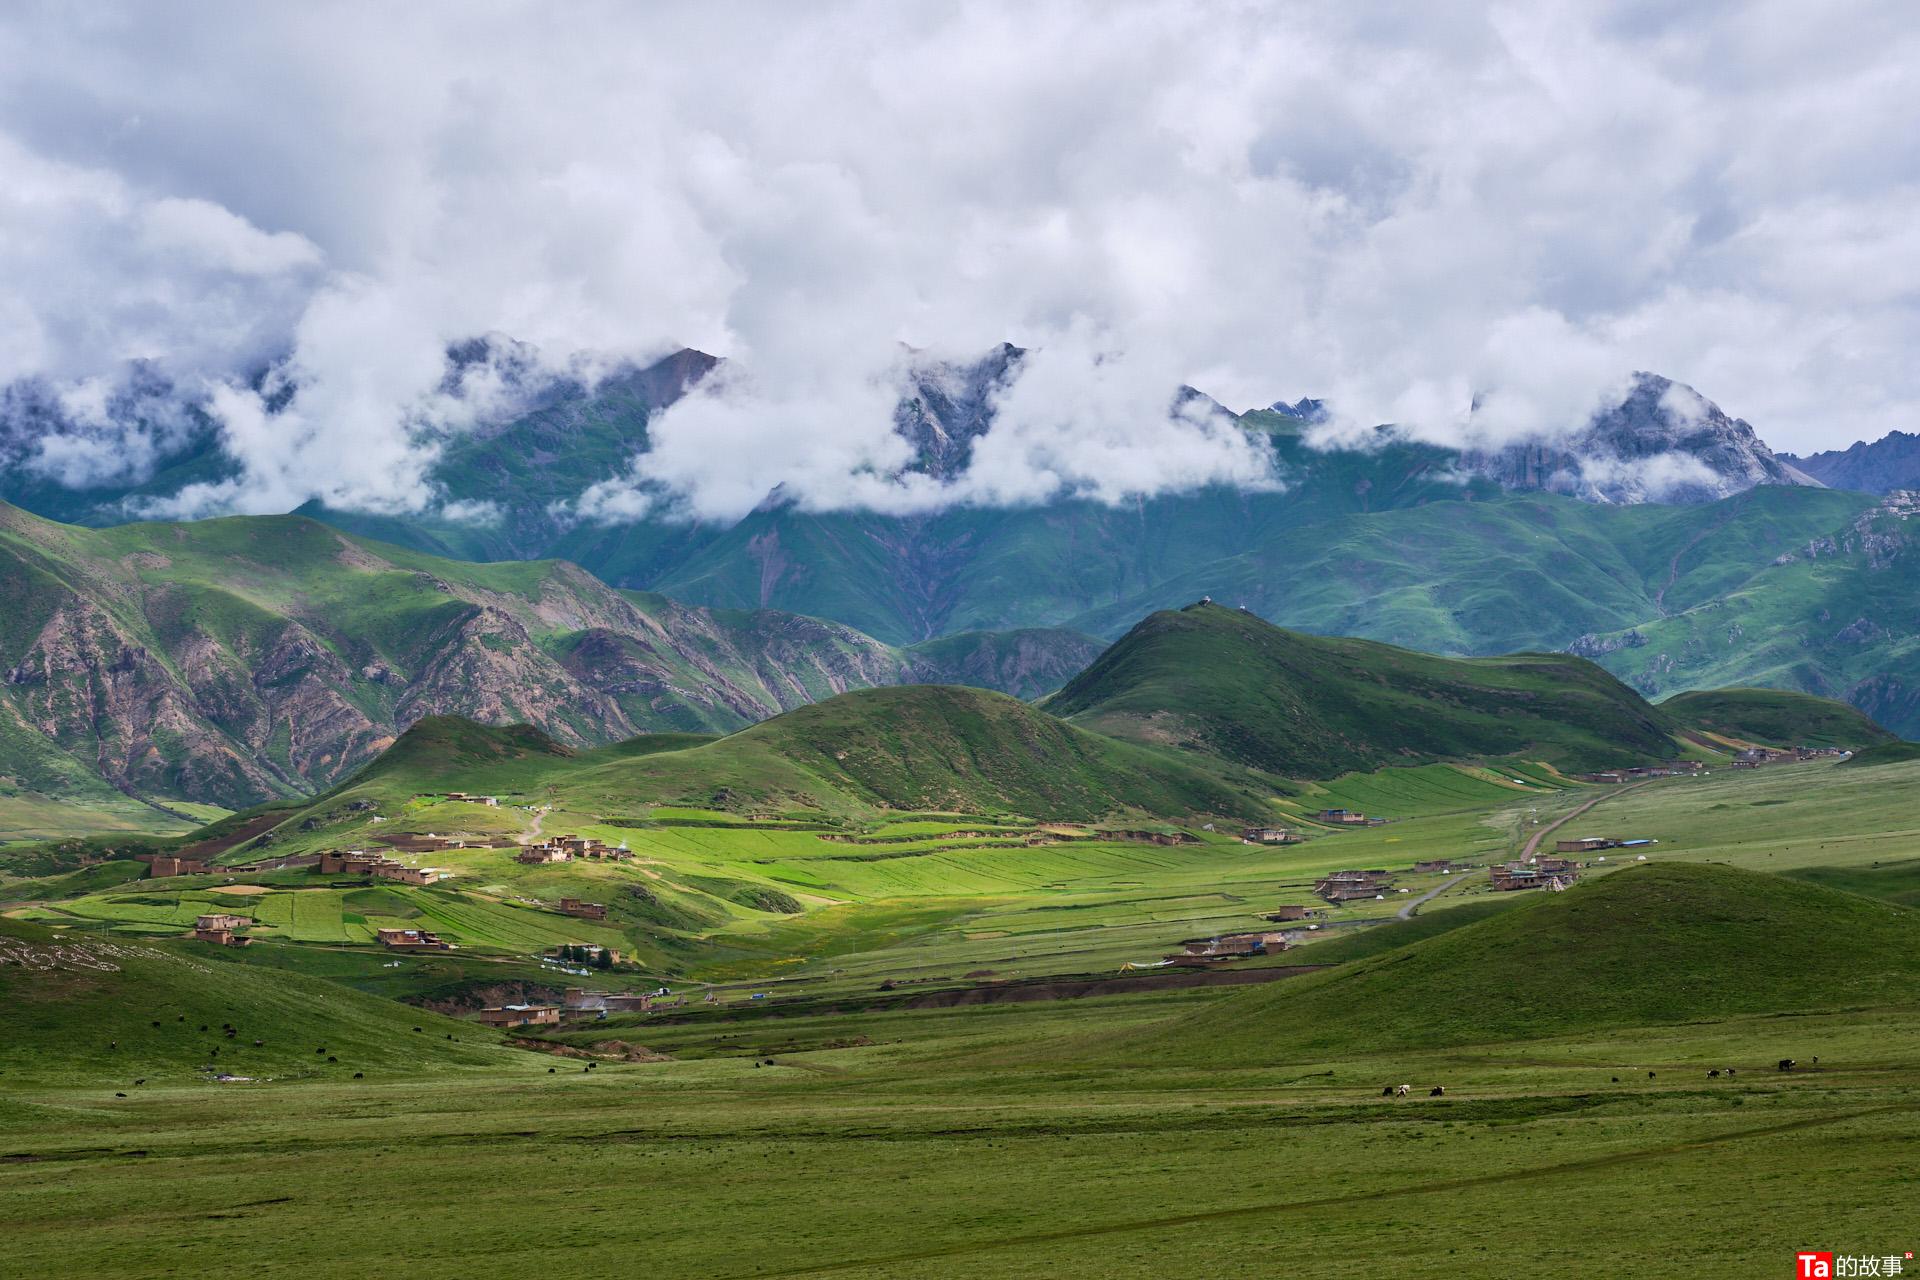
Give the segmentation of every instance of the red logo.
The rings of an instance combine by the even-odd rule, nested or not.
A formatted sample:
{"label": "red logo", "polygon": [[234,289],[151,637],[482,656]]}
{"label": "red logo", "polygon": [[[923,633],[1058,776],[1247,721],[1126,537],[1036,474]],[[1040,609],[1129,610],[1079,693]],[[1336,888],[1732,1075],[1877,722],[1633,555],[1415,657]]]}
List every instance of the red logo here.
{"label": "red logo", "polygon": [[1834,1274],[1832,1252],[1802,1251],[1796,1254],[1796,1280],[1833,1280]]}

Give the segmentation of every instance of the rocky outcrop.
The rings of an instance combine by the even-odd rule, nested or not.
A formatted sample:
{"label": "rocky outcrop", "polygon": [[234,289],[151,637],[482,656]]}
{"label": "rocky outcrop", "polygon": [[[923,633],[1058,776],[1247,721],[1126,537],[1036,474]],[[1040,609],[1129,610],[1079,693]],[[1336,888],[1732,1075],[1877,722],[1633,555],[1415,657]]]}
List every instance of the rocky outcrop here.
{"label": "rocky outcrop", "polygon": [[1004,342],[980,359],[967,364],[916,359],[909,374],[910,389],[895,412],[895,429],[915,448],[915,469],[944,481],[965,471],[971,459],[973,443],[990,429],[994,414],[994,400],[1016,374],[1026,351]]}

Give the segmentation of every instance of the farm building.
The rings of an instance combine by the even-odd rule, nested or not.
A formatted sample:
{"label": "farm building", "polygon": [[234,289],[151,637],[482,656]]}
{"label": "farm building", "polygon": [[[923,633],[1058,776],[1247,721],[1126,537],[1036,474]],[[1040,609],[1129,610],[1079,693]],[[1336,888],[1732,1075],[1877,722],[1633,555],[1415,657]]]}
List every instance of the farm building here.
{"label": "farm building", "polygon": [[1565,860],[1548,859],[1538,863],[1513,862],[1489,868],[1490,887],[1497,891],[1510,891],[1540,888],[1559,890],[1569,887],[1578,876],[1577,866]]}
{"label": "farm building", "polygon": [[344,851],[327,851],[320,854],[316,869],[318,873],[326,875],[341,874],[372,874],[376,866],[386,859],[381,855],[359,850]]}
{"label": "farm building", "polygon": [[228,928],[212,928],[196,927],[192,936],[197,940],[224,946],[247,946],[251,944],[252,938],[238,934]]}
{"label": "farm building", "polygon": [[589,902],[564,896],[559,903],[559,909],[563,914],[593,920],[603,920],[607,918],[608,908],[604,904]]}
{"label": "farm building", "polygon": [[1371,821],[1366,815],[1343,808],[1331,808],[1319,811],[1316,815],[1317,820],[1323,823],[1338,825],[1368,825]]}
{"label": "farm building", "polygon": [[1302,920],[1306,919],[1310,914],[1309,908],[1304,905],[1283,905],[1265,914],[1264,918],[1269,921],[1278,922]]}
{"label": "farm building", "polygon": [[[402,852],[418,853],[439,852],[469,847],[469,841],[462,837],[443,836],[433,833],[402,833],[389,836],[376,837],[377,841]],[[485,847],[484,841],[477,847]]]}
{"label": "farm building", "polygon": [[619,993],[572,988],[566,990],[563,997],[563,1013],[568,1017],[595,1016],[621,1012],[641,1012],[649,1010],[655,997],[649,993]]}
{"label": "farm building", "polygon": [[199,859],[191,859],[159,855],[140,855],[137,860],[148,863],[150,877],[163,878],[206,873],[209,869],[209,862]]}
{"label": "farm building", "polygon": [[487,807],[498,807],[499,802],[496,796],[488,795],[479,795],[460,792],[448,792],[444,797],[446,801],[477,804]]}
{"label": "farm building", "polygon": [[1273,931],[1269,932],[1234,934],[1186,941],[1182,945],[1182,951],[1167,957],[1176,963],[1211,963],[1216,961],[1242,958],[1286,950],[1289,946],[1284,933]]}
{"label": "farm building", "polygon": [[197,940],[224,946],[250,946],[251,939],[235,932],[255,924],[251,918],[229,913],[211,913],[198,916],[192,936]]}
{"label": "farm building", "polygon": [[401,928],[379,928],[376,933],[377,942],[392,950],[451,950],[456,948],[436,934],[425,930]]}
{"label": "farm building", "polygon": [[1241,837],[1244,843],[1266,845],[1283,845],[1301,842],[1303,837],[1288,829],[1273,827],[1253,827],[1244,829]]}
{"label": "farm building", "polygon": [[1102,839],[1148,843],[1165,846],[1197,844],[1200,839],[1184,831],[1112,830],[1098,832]]}
{"label": "farm building", "polygon": [[547,959],[565,963],[598,964],[603,954],[608,964],[619,964],[623,958],[620,951],[595,944],[567,944],[563,946],[548,949],[544,954]]}
{"label": "farm building", "polygon": [[563,863],[572,860],[572,854],[564,849],[551,844],[526,846],[515,855],[515,862],[528,865],[540,865],[554,863]]}
{"label": "farm building", "polygon": [[359,874],[415,886],[429,885],[442,878],[442,873],[431,869],[410,867],[384,855],[360,850],[332,851],[322,853],[315,865],[316,872],[324,875],[343,874]]}
{"label": "farm building", "polygon": [[516,1004],[497,1007],[484,1008],[475,1015],[476,1020],[495,1027],[514,1027],[532,1025],[557,1025],[561,1020],[561,1007],[556,1005],[541,1005]]}
{"label": "farm building", "polygon": [[1417,874],[1448,872],[1452,870],[1454,865],[1449,858],[1419,860],[1412,865],[1412,871]]}
{"label": "farm building", "polygon": [[1332,873],[1316,883],[1314,893],[1332,903],[1376,896],[1392,887],[1388,872],[1376,869],[1363,870],[1349,870]]}
{"label": "farm building", "polygon": [[373,873],[376,877],[418,887],[432,884],[441,878],[441,873],[430,868],[411,868],[397,862],[384,861],[373,869]]}
{"label": "farm building", "polygon": [[1556,841],[1556,850],[1563,853],[1574,852],[1592,852],[1614,847],[1617,842],[1608,838],[1594,837],[1580,837]]}
{"label": "farm building", "polygon": [[196,930],[233,930],[247,927],[255,923],[250,917],[227,913],[212,913],[198,916],[195,924]]}

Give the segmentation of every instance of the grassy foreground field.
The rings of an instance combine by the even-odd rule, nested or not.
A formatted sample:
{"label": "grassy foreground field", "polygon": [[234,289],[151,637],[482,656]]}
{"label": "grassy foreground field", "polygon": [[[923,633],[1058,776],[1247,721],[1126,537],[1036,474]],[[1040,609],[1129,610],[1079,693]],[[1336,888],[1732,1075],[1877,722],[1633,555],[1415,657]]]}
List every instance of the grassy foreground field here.
{"label": "grassy foreground field", "polygon": [[[1920,1140],[1920,1011],[1910,1008],[1751,1019],[1380,1056],[1287,1056],[1259,1066],[1212,1066],[1204,1042],[1151,1063],[1031,1062],[1034,1048],[1126,1033],[1222,998],[1202,994],[1094,1003],[664,1029],[659,1044],[685,1060],[582,1068],[553,1058],[398,1081],[149,1089],[122,1101],[96,1089],[10,1089],[0,1096],[0,1224],[15,1274],[142,1277],[200,1271],[206,1256],[245,1258],[250,1272],[353,1277],[395,1268],[429,1277],[504,1276],[561,1268],[570,1276],[741,1277],[1159,1276],[1249,1270],[1320,1276],[1664,1275],[1683,1258],[1689,1275],[1737,1280],[1789,1272],[1795,1250],[1815,1246],[1884,1256],[1912,1244],[1915,1141]],[[1784,1051],[1820,1067],[1781,1076],[1770,1065]],[[1381,1084],[1414,1081],[1416,1097],[1382,1099]]]}

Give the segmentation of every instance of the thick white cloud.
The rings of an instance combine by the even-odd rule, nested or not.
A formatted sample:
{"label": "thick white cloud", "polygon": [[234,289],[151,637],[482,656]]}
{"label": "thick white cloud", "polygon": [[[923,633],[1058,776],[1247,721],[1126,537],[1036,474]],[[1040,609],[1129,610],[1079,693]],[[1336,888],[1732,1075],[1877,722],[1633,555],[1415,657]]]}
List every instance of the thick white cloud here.
{"label": "thick white cloud", "polygon": [[[481,333],[511,334],[558,370],[583,351],[635,359],[687,344],[730,357],[730,374],[656,424],[656,449],[578,504],[603,518],[668,507],[737,514],[776,485],[810,505],[1028,501],[1066,491],[1111,498],[1217,480],[1259,482],[1264,460],[1213,422],[1167,413],[1170,388],[1187,382],[1236,407],[1314,393],[1333,402],[1336,428],[1393,419],[1431,438],[1456,439],[1476,395],[1480,433],[1571,429],[1634,368],[1694,384],[1781,447],[1813,449],[1920,423],[1920,153],[1913,141],[1920,34],[1902,0],[1677,7],[1568,2],[1467,8],[1400,3],[767,3],[730,5],[109,6],[14,8],[0,16],[0,263],[0,380],[39,376],[71,391],[136,359],[157,360],[184,386],[206,378],[241,477],[185,496],[184,508],[277,510],[316,496],[343,505],[406,510],[436,500],[427,479],[440,441],[507,402],[483,378],[447,388],[446,344]],[[946,486],[896,476],[904,450],[889,428],[903,344],[969,356],[1007,339],[1035,350],[968,474]],[[81,475],[111,438],[98,432],[40,465]],[[275,380],[255,386],[266,357],[287,357]]]}

